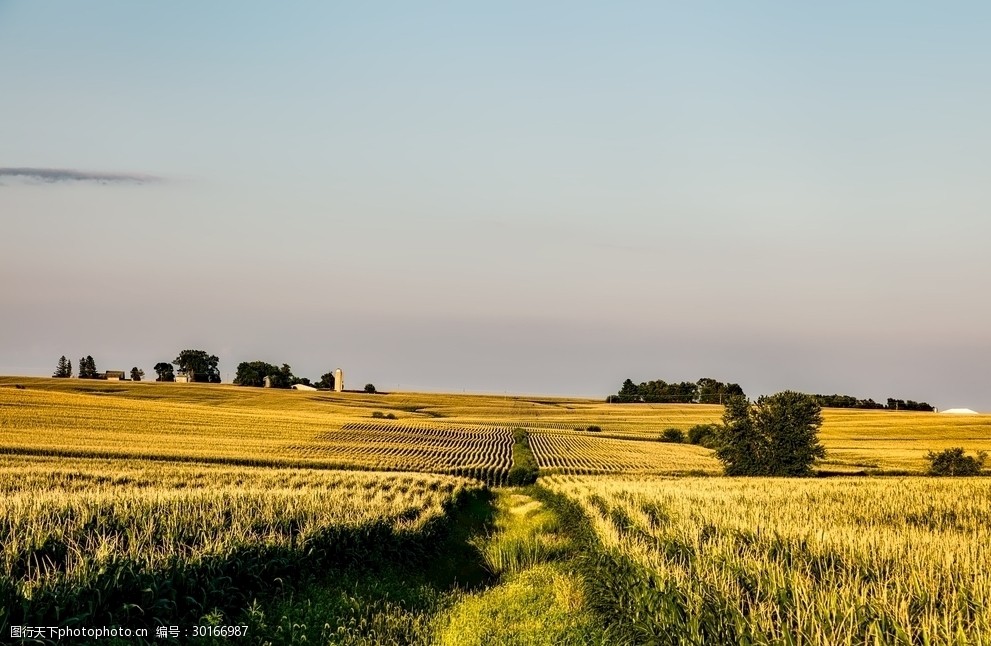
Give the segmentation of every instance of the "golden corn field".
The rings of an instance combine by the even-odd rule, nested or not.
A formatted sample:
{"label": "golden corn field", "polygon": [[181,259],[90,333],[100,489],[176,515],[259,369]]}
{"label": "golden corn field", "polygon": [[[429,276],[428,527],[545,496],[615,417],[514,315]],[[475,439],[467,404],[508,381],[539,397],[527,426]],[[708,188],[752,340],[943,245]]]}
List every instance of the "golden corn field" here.
{"label": "golden corn field", "polygon": [[530,432],[531,446],[542,473],[596,474],[607,473],[682,473],[701,472],[718,473],[720,465],[709,450],[699,447],[649,441],[600,437],[590,433],[555,431]]}
{"label": "golden corn field", "polygon": [[838,644],[991,644],[991,482],[981,478],[956,481],[921,478],[882,480],[840,478],[825,480],[740,479],[718,478],[642,479],[552,476],[545,485],[582,505],[606,550],[626,562],[615,570],[620,575],[596,592],[637,617],[634,627],[643,637],[664,632],[680,634],[685,644],[730,643],[831,645]]}
{"label": "golden corn field", "polygon": [[427,426],[404,423],[363,423],[345,423],[341,428],[317,434],[310,442],[288,447],[306,458],[326,459],[379,469],[393,469],[413,471],[428,471],[463,475],[501,485],[512,464],[512,452],[513,438],[510,430],[496,427],[470,427],[461,425]]}
{"label": "golden corn field", "polygon": [[[511,428],[575,434],[569,444],[589,446],[578,438],[587,437],[607,455],[624,452],[607,439],[653,441],[667,428],[686,430],[695,424],[719,422],[720,406],[685,404],[608,404],[586,400],[416,393],[366,395],[237,388],[225,385],[88,382],[69,380],[0,377],[0,446],[6,453],[37,453],[95,457],[116,456],[210,460],[229,462],[399,470],[449,471],[438,467],[438,447],[426,449],[421,465],[407,455],[394,458],[387,452],[388,437],[398,438],[395,450],[420,442],[403,442],[403,425],[444,438],[452,431],[485,435],[489,443],[505,442]],[[838,471],[923,471],[926,452],[954,446],[991,451],[991,415],[953,416],[928,413],[824,409],[821,439],[829,454],[823,468]],[[646,470],[641,459],[627,465],[612,458],[606,470],[677,472],[708,469],[694,452],[678,453],[665,448]],[[465,466],[499,470],[505,465],[494,446],[487,451],[450,455],[453,470]],[[549,440],[562,454],[543,453],[545,459],[567,460],[590,457],[573,453],[567,440]],[[362,428],[380,453],[360,454]],[[396,415],[396,420],[372,420],[375,411]],[[343,431],[349,432],[360,446],[347,445]],[[602,430],[594,435],[583,430],[594,424]],[[341,439],[341,450],[333,448],[335,436]]]}
{"label": "golden corn field", "polygon": [[[5,603],[0,628],[20,622],[171,621],[218,614],[231,617],[315,572],[367,572],[434,562],[461,530],[458,517],[513,480],[510,472],[530,460],[539,479],[533,494],[542,501],[512,503],[521,509],[539,509],[543,536],[527,538],[512,511],[495,525],[506,534],[457,538],[485,554],[533,565],[511,574],[490,564],[494,598],[447,592],[415,611],[394,602],[339,602],[348,625],[309,635],[327,643],[459,643],[451,627],[468,625],[479,634],[503,635],[485,622],[506,613],[551,608],[528,624],[563,626],[525,643],[846,645],[991,644],[991,480],[923,478],[926,452],[954,446],[991,451],[991,416],[824,409],[821,439],[828,452],[821,470],[858,476],[793,480],[724,478],[711,449],[657,440],[665,429],[719,422],[722,408],[708,405],[619,405],[587,400],[413,393],[373,394],[286,391],[197,384],[118,383],[0,377],[0,598]],[[290,619],[278,629],[259,621],[259,643],[290,643],[307,634]],[[549,585],[543,601],[523,581]],[[582,628],[569,623],[568,616],[582,617]]]}
{"label": "golden corn field", "polygon": [[483,489],[477,481],[427,474],[395,474],[180,464],[156,461],[6,456],[0,459],[0,592],[5,612],[21,613],[14,619],[56,624],[78,614],[94,620],[111,611],[120,598],[131,598],[137,613],[152,612],[162,619],[227,605],[247,592],[264,588],[272,578],[293,576],[301,567],[326,568],[355,562],[416,558],[443,529],[450,509]]}

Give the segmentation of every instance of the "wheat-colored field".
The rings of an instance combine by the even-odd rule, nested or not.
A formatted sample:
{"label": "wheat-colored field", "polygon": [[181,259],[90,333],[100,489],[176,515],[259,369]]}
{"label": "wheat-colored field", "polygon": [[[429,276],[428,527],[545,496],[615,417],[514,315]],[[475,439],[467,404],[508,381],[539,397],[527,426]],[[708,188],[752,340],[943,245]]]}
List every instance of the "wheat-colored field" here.
{"label": "wheat-colored field", "polygon": [[[664,430],[720,421],[720,406],[619,404],[577,399],[410,393],[385,394],[302,392],[205,385],[0,378],[0,497],[0,628],[17,621],[59,623],[71,616],[139,621],[138,614],[162,621],[205,616],[216,606],[243,612],[254,594],[298,572],[400,562],[437,548],[461,501],[487,495],[482,483],[504,485],[518,452],[513,428],[532,452],[545,487],[575,502],[590,520],[601,545],[584,544],[593,561],[583,576],[604,625],[622,643],[649,643],[666,634],[685,644],[989,644],[991,484],[982,479],[944,480],[916,477],[785,480],[691,477],[721,471],[710,449],[657,440]],[[991,417],[825,409],[821,439],[828,451],[824,471],[922,472],[927,451],[954,446],[991,451]],[[390,605],[383,622],[416,614]],[[483,621],[470,612],[466,623]]]}
{"label": "wheat-colored field", "polygon": [[263,592],[279,581],[299,578],[300,573],[361,563],[399,562],[429,551],[461,500],[482,490],[477,481],[439,475],[241,467],[127,459],[98,459],[9,455],[0,459],[0,625],[65,625],[69,619],[91,625],[111,614],[118,622],[163,622],[200,617],[216,608],[238,613],[252,594]]}
{"label": "wheat-colored field", "polygon": [[[40,453],[98,457],[119,456],[187,459],[264,464],[427,471],[474,475],[496,483],[504,476],[511,445],[510,429],[523,426],[532,432],[542,467],[587,472],[682,472],[717,468],[706,451],[689,446],[657,446],[654,441],[664,429],[719,422],[722,410],[720,406],[684,404],[612,404],[584,399],[419,393],[368,394],[269,390],[223,385],[140,383],[1,377],[0,382],[0,450],[10,453]],[[922,472],[927,452],[960,445],[970,451],[991,450],[991,415],[957,416],[929,413],[824,409],[821,440],[829,452],[823,468],[834,471],[895,470]],[[395,415],[396,420],[372,419],[374,412]],[[602,432],[588,433],[588,426],[599,426]]]}
{"label": "wheat-colored field", "polygon": [[817,480],[694,478],[670,479],[551,476],[544,485],[577,501],[589,516],[606,549],[617,561],[610,564],[611,577],[596,593],[629,615],[622,617],[644,636],[668,635],[678,638],[670,643],[726,643],[834,645],[847,644],[988,644],[991,636],[991,482],[981,477],[956,481],[917,477],[898,479],[840,478]]}

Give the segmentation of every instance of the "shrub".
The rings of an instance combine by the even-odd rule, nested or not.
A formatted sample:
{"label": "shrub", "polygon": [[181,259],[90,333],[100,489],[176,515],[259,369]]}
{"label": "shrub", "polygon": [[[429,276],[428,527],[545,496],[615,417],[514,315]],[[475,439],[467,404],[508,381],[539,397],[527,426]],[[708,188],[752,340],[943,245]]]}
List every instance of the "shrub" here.
{"label": "shrub", "polygon": [[510,486],[524,486],[536,483],[537,476],[536,472],[524,466],[514,464],[514,466],[508,471],[507,482]]}
{"label": "shrub", "polygon": [[397,419],[397,418],[395,414],[390,412],[391,413],[386,414],[385,417],[387,419],[393,420]]}
{"label": "shrub", "polygon": [[589,425],[586,430],[589,432],[601,432],[602,430],[600,426],[596,425]]}
{"label": "shrub", "polygon": [[369,383],[364,386],[364,392],[371,394],[378,392],[373,384]]}
{"label": "shrub", "polygon": [[514,440],[513,453],[513,465],[507,474],[507,481],[510,486],[522,486],[536,483],[539,472],[537,463],[528,442],[528,433],[524,429],[518,428],[513,431]]}
{"label": "shrub", "polygon": [[929,475],[940,476],[970,476],[979,475],[986,461],[987,453],[982,451],[975,456],[966,456],[963,447],[946,449],[938,454],[931,451],[926,455],[930,463]]}
{"label": "shrub", "polygon": [[385,414],[380,411],[374,411],[371,416],[374,418],[378,419],[385,418]]}
{"label": "shrub", "polygon": [[700,424],[690,428],[687,435],[687,440],[690,444],[702,446],[706,448],[715,449],[718,445],[720,426],[716,424]]}
{"label": "shrub", "polygon": [[664,430],[659,439],[661,442],[676,443],[684,443],[685,439],[685,434],[681,429],[675,428],[669,428]]}

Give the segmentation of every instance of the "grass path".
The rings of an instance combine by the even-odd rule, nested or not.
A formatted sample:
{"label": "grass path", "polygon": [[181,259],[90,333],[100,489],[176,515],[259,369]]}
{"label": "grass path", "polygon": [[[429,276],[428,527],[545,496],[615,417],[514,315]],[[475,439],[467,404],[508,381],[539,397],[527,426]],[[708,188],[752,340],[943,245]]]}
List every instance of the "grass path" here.
{"label": "grass path", "polygon": [[492,503],[465,511],[442,557],[424,567],[397,566],[333,576],[249,609],[242,620],[251,626],[251,644],[299,643],[360,645],[419,644],[462,646],[489,644],[530,646],[605,643],[599,621],[589,608],[584,583],[573,567],[578,557],[578,544],[556,511],[540,500],[536,489],[509,488],[495,490]]}
{"label": "grass path", "polygon": [[494,531],[476,542],[488,571],[498,578],[496,585],[471,593],[463,594],[435,620],[434,643],[456,646],[483,644],[531,645],[584,644],[603,644],[597,620],[588,608],[584,584],[572,568],[578,546],[556,512],[525,490],[510,489],[497,492]]}

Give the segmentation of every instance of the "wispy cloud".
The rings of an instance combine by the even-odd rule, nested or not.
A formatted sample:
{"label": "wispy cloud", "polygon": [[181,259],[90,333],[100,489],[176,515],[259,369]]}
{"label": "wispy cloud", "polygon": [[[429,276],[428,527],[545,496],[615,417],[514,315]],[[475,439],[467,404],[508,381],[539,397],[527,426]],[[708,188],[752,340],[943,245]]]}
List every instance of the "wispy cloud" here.
{"label": "wispy cloud", "polygon": [[86,171],[70,169],[13,167],[0,167],[0,183],[7,178],[29,182],[56,183],[84,182],[102,184],[140,184],[161,182],[162,178],[150,175],[133,173],[117,173]]}

